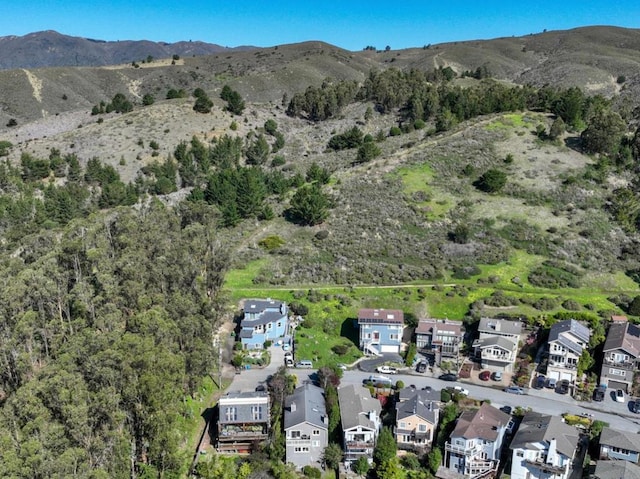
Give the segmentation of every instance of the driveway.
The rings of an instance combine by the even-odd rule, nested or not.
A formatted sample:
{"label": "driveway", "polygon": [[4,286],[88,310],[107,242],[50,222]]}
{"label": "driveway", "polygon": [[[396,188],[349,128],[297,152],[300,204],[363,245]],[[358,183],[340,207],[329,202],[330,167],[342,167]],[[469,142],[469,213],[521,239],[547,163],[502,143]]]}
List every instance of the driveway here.
{"label": "driveway", "polygon": [[270,364],[261,368],[253,367],[247,370],[242,370],[239,374],[235,374],[231,384],[227,391],[239,391],[241,392],[254,391],[258,385],[265,382],[269,376],[275,374],[280,367],[284,365],[284,352],[281,346],[272,345],[268,350],[270,354]]}
{"label": "driveway", "polygon": [[363,371],[368,372],[375,372],[377,367],[386,363],[391,363],[404,364],[403,358],[399,354],[395,353],[383,353],[382,356],[361,360],[358,364],[358,368]]}

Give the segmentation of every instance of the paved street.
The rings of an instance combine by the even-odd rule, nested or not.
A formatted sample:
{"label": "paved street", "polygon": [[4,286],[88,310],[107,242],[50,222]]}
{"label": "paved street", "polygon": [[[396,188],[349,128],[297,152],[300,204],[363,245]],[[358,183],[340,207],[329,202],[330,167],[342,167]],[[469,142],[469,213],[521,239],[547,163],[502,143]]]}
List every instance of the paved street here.
{"label": "paved street", "polygon": [[[603,402],[578,402],[567,396],[558,394],[548,390],[542,390],[528,389],[526,395],[518,395],[506,393],[501,389],[477,385],[464,382],[447,382],[431,377],[416,375],[400,375],[391,376],[394,381],[401,380],[407,385],[414,385],[418,388],[429,386],[435,389],[442,389],[446,387],[459,385],[470,391],[470,397],[490,400],[492,405],[499,407],[506,405],[513,407],[529,407],[538,412],[558,416],[567,412],[578,414],[593,414],[595,419],[607,422],[614,428],[636,432],[640,430],[640,415],[635,415],[629,411],[627,404],[616,403],[608,395]],[[362,384],[362,380],[368,377],[370,373],[352,370],[345,372],[342,382],[344,384]]]}

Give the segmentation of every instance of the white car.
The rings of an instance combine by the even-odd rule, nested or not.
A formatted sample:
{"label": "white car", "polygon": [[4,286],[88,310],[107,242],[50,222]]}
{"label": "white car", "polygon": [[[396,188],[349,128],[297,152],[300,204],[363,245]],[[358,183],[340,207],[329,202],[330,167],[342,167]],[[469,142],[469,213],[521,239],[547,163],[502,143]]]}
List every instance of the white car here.
{"label": "white car", "polygon": [[453,389],[458,393],[464,395],[464,396],[468,396],[469,395],[469,391],[466,389],[460,386],[455,386]]}
{"label": "white car", "polygon": [[615,398],[617,402],[624,403],[625,401],[625,394],[623,390],[621,389],[617,389],[615,394]]}
{"label": "white car", "polygon": [[376,372],[383,374],[397,374],[397,370],[398,369],[384,365],[376,368]]}

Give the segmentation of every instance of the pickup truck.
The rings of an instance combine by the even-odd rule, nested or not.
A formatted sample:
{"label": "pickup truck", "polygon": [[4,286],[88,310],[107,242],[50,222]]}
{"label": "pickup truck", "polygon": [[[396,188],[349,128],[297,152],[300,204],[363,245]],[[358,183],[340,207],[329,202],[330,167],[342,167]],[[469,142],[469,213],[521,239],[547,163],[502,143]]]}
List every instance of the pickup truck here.
{"label": "pickup truck", "polygon": [[383,374],[397,374],[398,370],[395,368],[384,365],[376,368],[376,372]]}

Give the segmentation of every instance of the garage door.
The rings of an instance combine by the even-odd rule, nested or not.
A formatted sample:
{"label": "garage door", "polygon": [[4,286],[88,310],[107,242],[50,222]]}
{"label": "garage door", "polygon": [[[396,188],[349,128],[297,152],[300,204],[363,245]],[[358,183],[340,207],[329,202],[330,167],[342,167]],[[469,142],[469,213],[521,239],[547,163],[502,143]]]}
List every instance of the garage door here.
{"label": "garage door", "polygon": [[394,345],[382,345],[381,348],[381,352],[386,353],[384,352],[391,353],[396,353],[399,351],[399,347]]}
{"label": "garage door", "polygon": [[558,371],[552,371],[548,373],[547,377],[553,379],[557,380],[556,381],[560,380],[560,375]]}
{"label": "garage door", "polygon": [[565,380],[572,381],[573,377],[571,373],[568,373],[562,372],[560,376],[560,380]]}
{"label": "garage door", "polygon": [[626,383],[610,380],[608,382],[608,386],[606,386],[610,389],[621,389],[626,392],[628,392],[627,390],[628,386]]}

